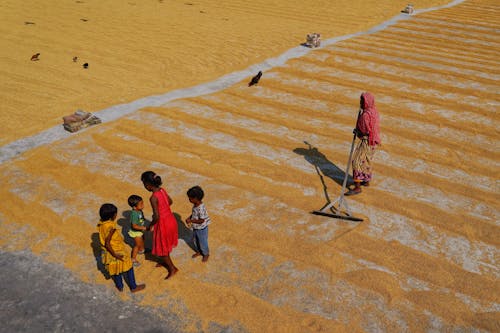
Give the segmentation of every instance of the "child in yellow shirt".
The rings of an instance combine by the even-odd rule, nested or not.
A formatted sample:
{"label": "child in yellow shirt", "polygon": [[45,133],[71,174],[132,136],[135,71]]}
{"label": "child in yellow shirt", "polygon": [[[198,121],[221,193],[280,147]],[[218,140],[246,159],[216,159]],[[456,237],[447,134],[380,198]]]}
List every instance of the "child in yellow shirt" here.
{"label": "child in yellow shirt", "polygon": [[136,285],[135,276],[130,255],[127,255],[126,247],[123,236],[117,230],[117,226],[115,221],[117,216],[117,207],[109,203],[104,203],[99,210],[100,220],[97,226],[98,228],[102,254],[102,261],[114,282],[117,289],[121,292],[124,288],[122,277],[123,274],[126,282],[133,293],[143,290],[145,288],[145,284]]}

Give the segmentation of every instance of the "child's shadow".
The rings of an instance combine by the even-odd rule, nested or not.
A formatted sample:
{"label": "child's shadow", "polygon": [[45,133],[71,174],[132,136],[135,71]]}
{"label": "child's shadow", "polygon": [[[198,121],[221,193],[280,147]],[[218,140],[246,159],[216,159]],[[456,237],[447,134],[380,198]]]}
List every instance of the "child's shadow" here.
{"label": "child's shadow", "polygon": [[173,212],[175,213],[173,213],[176,219],[178,228],[178,238],[184,240],[187,245],[194,251],[196,251],[195,245],[193,239],[193,233],[191,229],[187,228],[180,215],[180,214]]}
{"label": "child's shadow", "polygon": [[105,267],[102,261],[102,257],[101,254],[102,252],[101,245],[99,237],[99,233],[96,232],[91,235],[91,249],[92,247],[94,257],[95,257],[97,269],[101,272],[106,279],[110,279],[110,276]]}
{"label": "child's shadow", "polygon": [[[195,245],[193,239],[193,235],[192,230],[186,227],[184,223],[180,214],[174,212],[173,214],[176,220],[178,229],[178,239],[182,239],[193,251],[196,251]],[[152,237],[153,232],[145,232],[145,245],[146,249],[152,249]],[[153,261],[158,263],[163,264],[159,259],[151,254],[150,251],[146,251],[145,258],[147,260]]]}
{"label": "child's shadow", "polygon": [[123,211],[122,215],[123,217],[117,220],[117,224],[121,226],[122,230],[122,234],[124,238],[125,243],[129,245],[132,249],[135,245],[135,243],[133,238],[129,236],[128,232],[130,231],[131,227],[130,216],[131,218],[131,210],[125,210],[127,211]]}

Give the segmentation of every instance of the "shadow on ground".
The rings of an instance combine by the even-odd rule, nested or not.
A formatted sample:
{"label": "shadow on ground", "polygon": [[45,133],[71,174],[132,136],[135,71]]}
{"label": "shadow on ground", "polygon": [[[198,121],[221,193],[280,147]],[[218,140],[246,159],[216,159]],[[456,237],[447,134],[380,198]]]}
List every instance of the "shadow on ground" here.
{"label": "shadow on ground", "polygon": [[97,233],[92,233],[91,238],[91,246],[96,263],[97,270],[101,272],[106,279],[110,279],[110,276],[105,267],[102,261],[101,251],[101,246],[99,237],[99,233],[95,232]]}
{"label": "shadow on ground", "polygon": [[[309,147],[305,148],[296,148],[292,151],[298,155],[302,155],[306,161],[313,165],[319,177],[323,187],[325,197],[327,202],[331,202],[331,200],[328,193],[328,189],[325,182],[324,177],[327,177],[331,179],[341,186],[343,185],[343,182],[346,175],[344,170],[341,169],[332,162],[322,153],[318,149],[307,142],[303,142]],[[347,186],[353,183],[352,177],[348,175]]]}

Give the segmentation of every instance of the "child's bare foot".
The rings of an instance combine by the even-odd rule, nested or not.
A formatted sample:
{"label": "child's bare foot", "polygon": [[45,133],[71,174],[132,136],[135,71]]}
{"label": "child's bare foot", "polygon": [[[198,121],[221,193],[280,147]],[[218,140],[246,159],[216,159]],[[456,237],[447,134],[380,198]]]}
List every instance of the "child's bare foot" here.
{"label": "child's bare foot", "polygon": [[207,262],[209,258],[209,255],[204,255],[202,259],[202,262]]}
{"label": "child's bare foot", "polygon": [[160,262],[159,262],[154,266],[157,267],[166,267],[164,263]]}
{"label": "child's bare foot", "polygon": [[132,293],[135,293],[144,289],[145,289],[146,285],[144,284],[139,284],[141,285],[137,285],[135,289],[131,290]]}
{"label": "child's bare foot", "polygon": [[178,268],[174,268],[165,278],[165,280],[169,279],[175,275],[179,270]]}
{"label": "child's bare foot", "polygon": [[200,255],[202,254],[197,252],[193,254],[192,257],[193,258],[197,258],[195,257],[202,256]]}

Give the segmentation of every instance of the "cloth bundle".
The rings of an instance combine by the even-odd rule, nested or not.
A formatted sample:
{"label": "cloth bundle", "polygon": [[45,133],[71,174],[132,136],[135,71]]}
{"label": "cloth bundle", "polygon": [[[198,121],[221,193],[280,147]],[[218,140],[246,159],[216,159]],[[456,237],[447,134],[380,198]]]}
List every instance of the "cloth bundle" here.
{"label": "cloth bundle", "polygon": [[405,9],[400,12],[405,13],[411,15],[414,13],[414,9],[412,4],[408,4],[405,8]]}
{"label": "cloth bundle", "polygon": [[91,113],[80,110],[78,110],[73,114],[63,117],[63,126],[67,131],[71,132],[75,132],[83,128],[93,125],[101,123],[101,119]]}
{"label": "cloth bundle", "polygon": [[319,47],[321,42],[320,36],[322,36],[318,33],[314,33],[310,34],[307,34],[306,41],[306,46],[311,47]]}

